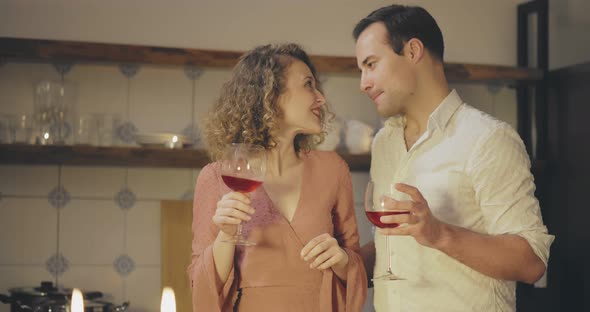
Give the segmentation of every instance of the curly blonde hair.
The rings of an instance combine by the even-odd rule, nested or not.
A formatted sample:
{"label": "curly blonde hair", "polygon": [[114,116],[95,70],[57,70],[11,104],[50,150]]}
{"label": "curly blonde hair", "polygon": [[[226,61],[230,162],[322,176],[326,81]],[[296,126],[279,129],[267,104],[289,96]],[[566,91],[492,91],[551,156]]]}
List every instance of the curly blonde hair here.
{"label": "curly blonde hair", "polygon": [[[281,118],[282,114],[277,103],[280,95],[285,91],[286,73],[289,66],[294,60],[300,60],[307,65],[316,81],[317,88],[321,91],[315,68],[304,50],[296,44],[287,44],[258,46],[240,57],[239,61],[234,68],[230,79],[222,85],[221,93],[205,121],[204,131],[209,153],[213,160],[218,160],[226,147],[232,143],[244,143],[260,145],[268,149],[276,146],[273,135],[277,129],[277,118]],[[321,107],[320,121],[323,131],[319,134],[298,134],[293,141],[296,153],[302,151],[307,152],[324,140],[327,117],[333,118],[333,114],[329,110],[326,104]]]}

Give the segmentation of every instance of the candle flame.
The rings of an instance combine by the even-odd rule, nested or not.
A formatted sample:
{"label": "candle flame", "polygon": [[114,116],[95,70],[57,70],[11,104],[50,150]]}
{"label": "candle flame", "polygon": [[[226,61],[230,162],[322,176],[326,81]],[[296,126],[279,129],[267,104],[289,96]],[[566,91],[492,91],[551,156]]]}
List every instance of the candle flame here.
{"label": "candle flame", "polygon": [[84,312],[84,302],[82,293],[79,289],[75,288],[74,288],[72,292],[71,303],[71,312]]}
{"label": "candle flame", "polygon": [[161,307],[160,312],[176,312],[176,308],[175,295],[173,289],[169,287],[164,287],[162,294]]}

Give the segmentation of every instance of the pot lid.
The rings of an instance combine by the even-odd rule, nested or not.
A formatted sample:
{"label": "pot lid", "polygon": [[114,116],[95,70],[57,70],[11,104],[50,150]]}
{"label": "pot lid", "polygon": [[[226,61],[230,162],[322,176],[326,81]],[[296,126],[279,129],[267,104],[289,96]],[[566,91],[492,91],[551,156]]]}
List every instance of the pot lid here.
{"label": "pot lid", "polygon": [[[12,296],[41,297],[47,297],[57,299],[61,298],[66,299],[71,297],[72,289],[59,287],[54,286],[52,282],[48,281],[41,281],[40,286],[34,287],[20,287],[12,288],[8,290]],[[84,298],[89,300],[103,297],[102,296],[102,293],[95,291],[82,291]]]}

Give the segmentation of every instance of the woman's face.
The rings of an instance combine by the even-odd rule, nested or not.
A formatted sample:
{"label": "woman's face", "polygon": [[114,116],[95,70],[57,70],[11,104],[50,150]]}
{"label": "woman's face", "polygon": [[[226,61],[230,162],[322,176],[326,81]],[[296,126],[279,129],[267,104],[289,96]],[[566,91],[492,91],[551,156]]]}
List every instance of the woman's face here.
{"label": "woman's face", "polygon": [[322,106],[325,104],[325,98],[316,88],[316,82],[308,66],[303,62],[299,60],[293,60],[286,70],[286,83],[284,92],[279,96],[278,105],[282,113],[282,117],[279,123],[279,129],[281,133],[308,134],[319,134],[322,130],[321,117],[320,119]]}

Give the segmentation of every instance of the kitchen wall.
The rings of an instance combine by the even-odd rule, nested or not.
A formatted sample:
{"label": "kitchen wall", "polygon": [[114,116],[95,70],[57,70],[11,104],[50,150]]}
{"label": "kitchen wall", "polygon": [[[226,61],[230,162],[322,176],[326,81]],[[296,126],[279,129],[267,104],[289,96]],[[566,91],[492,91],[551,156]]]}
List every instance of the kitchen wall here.
{"label": "kitchen wall", "polygon": [[[40,280],[52,280],[63,285],[103,291],[115,302],[129,300],[133,311],[158,311],[160,291],[160,223],[159,200],[190,197],[199,169],[157,169],[149,168],[0,165],[0,293],[14,286],[36,285]],[[273,41],[296,41],[315,54],[354,55],[354,46],[350,33],[356,21],[389,1],[326,0],[318,3],[310,0],[204,1],[103,1],[94,3],[59,0],[48,2],[5,0],[0,3],[0,36],[73,40],[235,50],[246,50],[257,44]],[[117,65],[76,64],[62,77],[76,88],[76,109],[80,115],[96,112],[117,113],[128,119],[142,132],[180,132],[190,123],[191,109],[195,109],[195,121],[199,121],[229,75],[229,70],[205,69],[199,78],[192,81],[181,67],[141,66],[135,76],[125,77]],[[426,0],[401,2],[425,6],[436,17],[445,35],[447,50],[447,61],[512,65],[516,63],[516,6],[519,1]],[[40,80],[62,78],[52,65],[4,62],[0,67],[0,113],[20,113],[33,112],[33,85]],[[338,117],[359,119],[378,128],[381,123],[372,105],[358,90],[359,78],[354,75],[325,74],[325,93]],[[454,84],[467,102],[514,125],[516,108],[514,90],[502,85]],[[362,212],[362,192],[368,177],[367,172],[353,172],[354,193],[362,243],[371,239],[371,229]],[[6,306],[0,306],[0,311],[8,311]]]}

